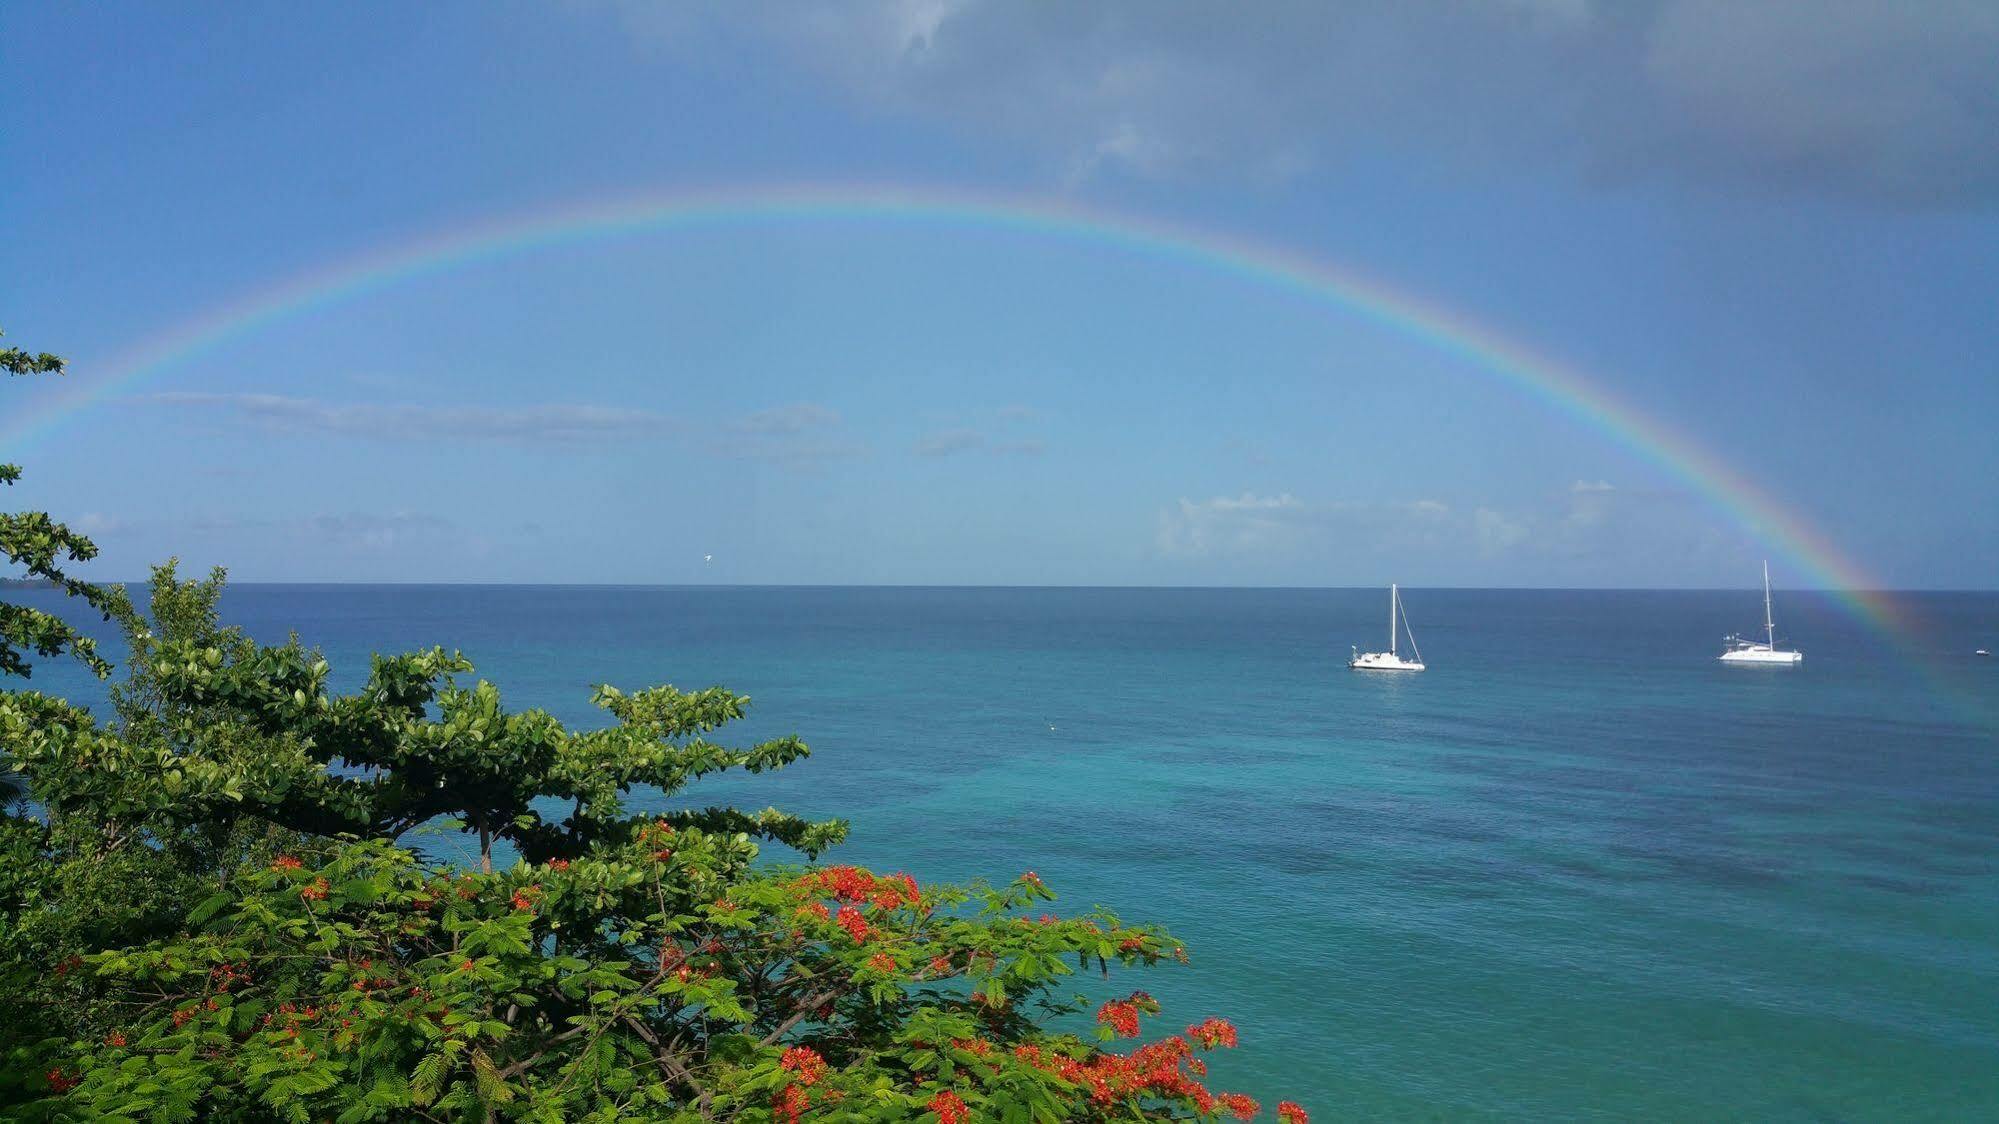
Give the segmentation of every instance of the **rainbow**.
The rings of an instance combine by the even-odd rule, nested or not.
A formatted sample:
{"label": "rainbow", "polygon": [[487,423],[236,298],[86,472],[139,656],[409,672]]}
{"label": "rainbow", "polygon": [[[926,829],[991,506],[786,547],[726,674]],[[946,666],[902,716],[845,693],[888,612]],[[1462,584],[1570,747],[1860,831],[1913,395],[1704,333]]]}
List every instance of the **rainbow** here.
{"label": "rainbow", "polygon": [[815,186],[735,188],[614,198],[518,214],[379,249],[319,267],[228,302],[76,375],[62,391],[27,415],[0,422],[0,444],[17,447],[47,434],[65,418],[271,324],[415,278],[555,246],[720,224],[820,221],[929,222],[992,229],[1096,245],[1138,256],[1224,274],[1329,304],[1456,357],[1599,433],[1693,489],[1806,578],[1834,593],[1859,619],[1893,636],[1902,630],[1893,606],[1868,576],[1815,529],[1715,454],[1609,393],[1582,372],[1448,309],[1346,267],[1233,236],[1093,209],[1073,202],[990,196],[926,188]]}

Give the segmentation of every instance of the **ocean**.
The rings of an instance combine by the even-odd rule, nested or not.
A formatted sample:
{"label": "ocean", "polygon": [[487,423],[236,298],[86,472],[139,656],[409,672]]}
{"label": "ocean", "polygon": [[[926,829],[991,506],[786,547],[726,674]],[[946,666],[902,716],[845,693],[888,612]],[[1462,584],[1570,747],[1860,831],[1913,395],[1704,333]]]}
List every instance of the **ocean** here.
{"label": "ocean", "polygon": [[[1385,640],[1386,590],[237,586],[229,590],[224,615],[270,643],[292,631],[325,651],[345,685],[364,677],[368,653],[442,644],[464,650],[514,707],[543,706],[571,723],[596,723],[591,684],[726,686],[754,697],[736,741],[797,732],[815,755],[780,774],[697,785],[684,798],[849,818],[853,837],[830,858],[947,881],[1038,872],[1073,910],[1096,904],[1166,926],[1190,945],[1192,965],[1077,981],[1092,998],[1143,987],[1162,1001],[1169,1030],[1217,1014],[1238,1024],[1243,1048],[1214,1061],[1215,1087],[1302,1101],[1318,1119],[1596,1119],[1870,1121],[1999,1119],[1999,661],[1970,653],[1999,646],[1999,594],[1909,594],[1910,631],[1890,641],[1820,595],[1778,592],[1779,633],[1807,654],[1798,669],[1720,666],[1721,636],[1761,623],[1761,592],[1404,590],[1426,673],[1349,673],[1347,649]],[[73,669],[46,660],[30,686],[87,700],[99,689]],[[9,599],[51,603],[50,593],[7,590]]]}

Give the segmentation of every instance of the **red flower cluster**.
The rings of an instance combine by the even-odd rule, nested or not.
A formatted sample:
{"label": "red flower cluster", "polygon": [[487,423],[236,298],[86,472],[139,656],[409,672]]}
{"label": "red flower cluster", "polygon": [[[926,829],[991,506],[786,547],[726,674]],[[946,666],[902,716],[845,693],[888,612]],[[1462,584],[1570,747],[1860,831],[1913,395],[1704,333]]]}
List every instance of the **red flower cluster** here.
{"label": "red flower cluster", "polygon": [[965,1102],[953,1092],[947,1090],[937,1093],[928,1104],[928,1108],[937,1115],[940,1124],[962,1124],[969,1116],[969,1109]]}
{"label": "red flower cluster", "polygon": [[1136,991],[1123,1000],[1108,1001],[1101,1006],[1097,1014],[1097,1021],[1112,1028],[1121,1037],[1136,1037],[1139,1032],[1139,1013],[1156,1014],[1159,1010],[1159,1005],[1148,993]]}
{"label": "red flower cluster", "polygon": [[930,960],[930,970],[935,974],[940,976],[949,974],[952,969],[951,963],[948,957],[939,955]]}
{"label": "red flower cluster", "polygon": [[1252,1120],[1259,1112],[1259,1104],[1252,1098],[1243,1094],[1220,1094],[1216,1098],[1220,1105],[1239,1120]]}
{"label": "red flower cluster", "polygon": [[831,914],[827,907],[822,903],[814,901],[800,907],[797,912],[799,917],[810,916],[815,917],[820,921],[830,920]]}
{"label": "red flower cluster", "polygon": [[548,864],[550,871],[565,871],[569,869],[571,864],[569,860],[559,858],[550,861]]}
{"label": "red flower cluster", "polygon": [[252,977],[247,965],[238,965],[227,963],[222,963],[211,969],[209,974],[211,984],[217,992],[228,993],[236,984],[249,982]]}
{"label": "red flower cluster", "polygon": [[52,1092],[59,1095],[65,1093],[76,1086],[80,1082],[80,1077],[70,1077],[59,1068],[48,1070],[45,1076]]}
{"label": "red flower cluster", "polygon": [[1295,1102],[1283,1101],[1277,1106],[1277,1112],[1280,1124],[1309,1124],[1309,1117],[1305,1110]]}
{"label": "red flower cluster", "polygon": [[828,1072],[828,1065],[814,1049],[803,1045],[786,1049],[780,1059],[779,1067],[782,1071],[795,1073],[798,1083],[808,1086],[816,1083]]}
{"label": "red flower cluster", "polygon": [[1138,1011],[1135,1005],[1127,1001],[1112,1000],[1103,1004],[1097,1013],[1096,1018],[1099,1023],[1110,1027],[1120,1037],[1136,1037],[1140,1032]]}
{"label": "red flower cluster", "polygon": [[511,906],[516,910],[529,910],[533,908],[534,898],[541,894],[541,887],[537,884],[523,889],[518,889],[511,895]]}
{"label": "red flower cluster", "polygon": [[[1128,1055],[1093,1053],[1080,1060],[1050,1052],[1030,1043],[1016,1046],[1013,1052],[1018,1061],[1082,1087],[1095,1104],[1109,1106],[1130,1098],[1148,1096],[1186,1099],[1203,1117],[1223,1110],[1248,1121],[1258,1110],[1255,1100],[1241,1094],[1213,1094],[1195,1076],[1206,1072],[1187,1037],[1175,1036],[1136,1048]],[[1134,1026],[1138,1011],[1157,1012],[1157,1003],[1143,993],[1134,993],[1132,999],[1106,1004],[1100,1019],[1112,1008],[1119,1008],[1116,1017],[1122,1020],[1127,1009]],[[1233,1028],[1216,1019],[1189,1030],[1207,1029],[1216,1044],[1234,1046]],[[1287,1101],[1279,1109],[1284,1124],[1307,1124],[1303,1109]]]}
{"label": "red flower cluster", "polygon": [[127,1037],[120,1031],[113,1031],[105,1036],[104,1041],[105,1046],[118,1047],[123,1047],[127,1045]]}
{"label": "red flower cluster", "polygon": [[1187,1035],[1200,1043],[1203,1049],[1213,1050],[1218,1046],[1233,1048],[1238,1044],[1237,1030],[1227,1021],[1219,1018],[1209,1018],[1201,1023],[1188,1027]]}
{"label": "red flower cluster", "polygon": [[837,865],[824,868],[799,880],[805,888],[815,888],[827,895],[844,901],[855,902],[866,900],[874,893],[878,881],[869,872],[853,866]]}
{"label": "red flower cluster", "polygon": [[801,1085],[788,1083],[778,1093],[773,1103],[773,1119],[788,1124],[798,1124],[804,1111],[809,1105],[809,1097],[806,1091]]}
{"label": "red flower cluster", "polygon": [[330,886],[324,877],[316,879],[299,891],[300,897],[306,901],[313,901],[324,900],[328,897]]}
{"label": "red flower cluster", "polygon": [[864,942],[872,932],[870,927],[859,911],[848,905],[842,905],[833,919],[856,943]]}
{"label": "red flower cluster", "polygon": [[869,958],[868,965],[871,969],[886,973],[894,971],[897,965],[891,956],[883,952],[877,952]]}
{"label": "red flower cluster", "polygon": [[303,866],[302,861],[294,855],[281,855],[271,863],[271,869],[275,872],[285,872],[298,870]]}

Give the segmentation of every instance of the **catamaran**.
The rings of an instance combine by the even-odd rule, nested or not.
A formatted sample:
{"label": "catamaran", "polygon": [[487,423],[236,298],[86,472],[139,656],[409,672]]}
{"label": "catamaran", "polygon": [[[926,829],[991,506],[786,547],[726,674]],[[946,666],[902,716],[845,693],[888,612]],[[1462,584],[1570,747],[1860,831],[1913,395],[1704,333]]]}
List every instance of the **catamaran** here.
{"label": "catamaran", "polygon": [[[1398,585],[1391,584],[1391,610],[1388,652],[1360,653],[1355,646],[1348,667],[1357,670],[1420,671],[1426,669],[1404,614],[1401,610]],[[1406,631],[1415,660],[1403,660],[1398,653],[1398,633]]]}
{"label": "catamaran", "polygon": [[1719,658],[1723,663],[1793,665],[1802,663],[1802,653],[1794,650],[1782,650],[1776,648],[1767,559],[1764,563],[1764,585],[1766,616],[1766,641],[1758,642],[1735,635],[1724,638],[1728,648]]}

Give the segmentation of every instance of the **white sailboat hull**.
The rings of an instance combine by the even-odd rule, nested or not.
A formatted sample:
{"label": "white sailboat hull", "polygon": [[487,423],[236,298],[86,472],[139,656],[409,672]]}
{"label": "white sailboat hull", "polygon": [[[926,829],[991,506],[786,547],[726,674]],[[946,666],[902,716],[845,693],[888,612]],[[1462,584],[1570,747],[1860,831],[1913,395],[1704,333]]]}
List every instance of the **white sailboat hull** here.
{"label": "white sailboat hull", "polygon": [[1802,653],[1794,651],[1774,650],[1762,644],[1753,647],[1728,651],[1717,658],[1722,662],[1736,664],[1775,665],[1794,665],[1802,662]]}
{"label": "white sailboat hull", "polygon": [[1349,662],[1349,668],[1355,670],[1416,672],[1425,670],[1425,665],[1420,662],[1405,660],[1392,653],[1362,653],[1354,656]]}

